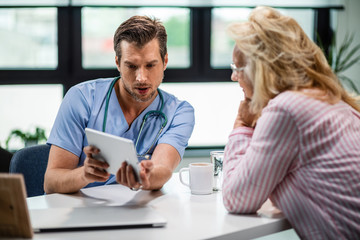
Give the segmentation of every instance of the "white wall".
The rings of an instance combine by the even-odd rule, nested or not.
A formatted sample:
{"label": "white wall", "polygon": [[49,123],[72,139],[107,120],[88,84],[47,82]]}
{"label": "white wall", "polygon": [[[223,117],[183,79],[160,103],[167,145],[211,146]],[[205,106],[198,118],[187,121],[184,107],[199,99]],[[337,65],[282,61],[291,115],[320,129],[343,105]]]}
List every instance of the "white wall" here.
{"label": "white wall", "polygon": [[[38,127],[45,129],[46,137],[49,134],[62,99],[63,91],[63,86],[59,84],[41,84],[37,85],[0,85],[0,146],[4,148],[6,140],[12,130],[17,129],[27,132],[35,133],[35,128]],[[21,148],[24,146],[19,138],[14,137],[9,143],[9,149],[13,150]]]}

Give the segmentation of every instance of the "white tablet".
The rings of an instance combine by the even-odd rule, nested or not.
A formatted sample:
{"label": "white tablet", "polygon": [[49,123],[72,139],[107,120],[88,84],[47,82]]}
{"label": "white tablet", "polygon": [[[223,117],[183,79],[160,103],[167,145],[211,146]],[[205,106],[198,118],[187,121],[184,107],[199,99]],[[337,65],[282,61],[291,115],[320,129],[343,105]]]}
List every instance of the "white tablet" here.
{"label": "white tablet", "polygon": [[107,162],[109,165],[108,172],[115,175],[121,166],[121,164],[125,161],[133,167],[135,175],[136,180],[140,182],[139,174],[140,168],[134,144],[132,140],[113,135],[92,129],[88,128],[85,128],[85,131],[88,142],[88,144],[94,146],[100,150],[99,154],[92,156],[96,159]]}

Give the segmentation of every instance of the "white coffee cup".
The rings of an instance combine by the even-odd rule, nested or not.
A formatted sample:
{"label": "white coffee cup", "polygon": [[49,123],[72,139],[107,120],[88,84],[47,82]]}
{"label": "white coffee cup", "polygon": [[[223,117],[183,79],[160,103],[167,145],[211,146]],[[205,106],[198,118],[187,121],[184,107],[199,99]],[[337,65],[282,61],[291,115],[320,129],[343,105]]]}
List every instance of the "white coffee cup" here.
{"label": "white coffee cup", "polygon": [[[180,169],[179,174],[180,182],[190,188],[192,194],[196,194],[200,195],[205,194],[210,194],[213,192],[214,168],[212,163],[200,162],[196,163],[191,163],[188,168],[184,168]],[[183,180],[183,176],[182,173],[188,171],[189,173],[189,181],[188,183]]]}

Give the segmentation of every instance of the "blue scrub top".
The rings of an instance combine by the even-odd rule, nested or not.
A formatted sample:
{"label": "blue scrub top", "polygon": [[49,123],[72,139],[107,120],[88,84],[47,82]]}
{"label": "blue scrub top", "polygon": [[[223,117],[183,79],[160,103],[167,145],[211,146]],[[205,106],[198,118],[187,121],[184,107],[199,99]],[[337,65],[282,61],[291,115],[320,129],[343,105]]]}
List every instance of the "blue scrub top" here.
{"label": "blue scrub top", "polygon": [[[86,127],[102,131],[107,93],[114,78],[104,78],[83,82],[72,87],[66,94],[63,100],[56,118],[47,143],[51,145],[53,144],[66,150],[80,157],[78,166],[82,166],[86,156],[83,151],[84,146],[88,145],[85,133]],[[177,150],[181,158],[182,158],[189,139],[192,133],[195,122],[193,107],[187,101],[181,101],[171,94],[161,91],[163,95],[164,101],[163,111],[169,120],[158,138],[155,145],[162,143],[170,144]],[[135,143],[138,136],[144,115],[151,110],[160,110],[161,104],[159,94],[155,99],[133,122],[129,128],[119,103],[114,89],[113,88],[109,101],[107,119],[105,132],[130,139]],[[163,119],[154,116],[147,120],[141,133],[137,147],[138,154],[143,154],[149,149],[159,131]],[[105,183],[92,183],[86,187],[112,183],[116,181],[114,175]],[[149,154],[153,152],[154,146]]]}

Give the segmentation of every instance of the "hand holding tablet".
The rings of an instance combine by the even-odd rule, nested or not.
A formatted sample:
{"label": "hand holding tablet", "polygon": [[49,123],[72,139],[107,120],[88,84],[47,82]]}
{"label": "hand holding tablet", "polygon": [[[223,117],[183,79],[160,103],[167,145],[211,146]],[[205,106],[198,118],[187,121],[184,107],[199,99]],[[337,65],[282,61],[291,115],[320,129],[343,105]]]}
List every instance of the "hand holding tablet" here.
{"label": "hand holding tablet", "polygon": [[107,162],[109,164],[109,168],[106,170],[110,173],[116,175],[123,162],[126,161],[128,165],[131,165],[134,170],[134,175],[136,180],[140,182],[139,171],[140,173],[140,168],[134,144],[131,140],[113,135],[92,129],[86,127],[85,131],[88,142],[88,144],[93,146],[101,150],[99,154],[92,156],[98,160]]}

